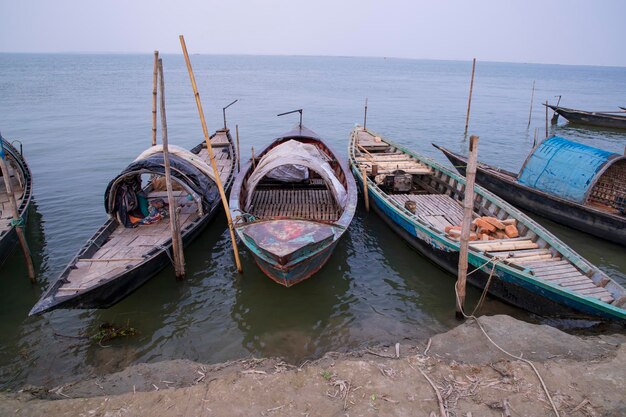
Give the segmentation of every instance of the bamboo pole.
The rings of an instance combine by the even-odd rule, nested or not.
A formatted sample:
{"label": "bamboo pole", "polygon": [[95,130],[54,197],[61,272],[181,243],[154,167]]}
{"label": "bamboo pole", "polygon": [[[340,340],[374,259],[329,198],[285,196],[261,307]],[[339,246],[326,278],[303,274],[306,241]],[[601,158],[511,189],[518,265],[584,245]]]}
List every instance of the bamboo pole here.
{"label": "bamboo pole", "polygon": [[239,256],[234,230],[233,224],[229,208],[228,203],[219,173],[212,148],[199,94],[187,50],[183,35],[180,35],[179,38],[185,59],[191,82],[198,110],[208,152],[215,177],[215,181],[219,191],[227,219],[231,238],[236,265],[238,272],[242,273],[243,271]]}
{"label": "bamboo pole", "polygon": [[548,137],[548,100],[546,100],[546,140]]}
{"label": "bamboo pole", "polygon": [[365,206],[366,212],[369,212],[369,198],[368,193],[367,176],[366,169],[362,167],[361,172],[362,170],[363,187],[363,191]]}
{"label": "bamboo pole", "polygon": [[12,188],[8,166],[6,162],[2,141],[2,137],[0,134],[0,171],[2,174],[11,209],[14,228],[21,246],[27,268],[28,275],[33,284],[35,281],[35,271],[30,251],[25,237],[23,219],[19,214],[18,208],[13,190]]}
{"label": "bamboo pole", "polygon": [[528,127],[529,127],[531,123],[532,111],[534,95],[535,87],[535,80],[533,80],[532,90],[531,97],[530,107],[529,116]]}
{"label": "bamboo pole", "polygon": [[472,135],[469,142],[469,153],[466,171],[466,176],[465,195],[463,203],[463,218],[461,230],[460,245],[460,250],[458,268],[458,278],[456,284],[456,292],[458,297],[456,301],[456,317],[462,320],[466,290],[466,282],[468,263],[468,248],[474,201],[474,187],[476,171],[478,147],[478,136]]}
{"label": "bamboo pole", "polygon": [[365,101],[364,118],[363,130],[366,130],[367,116],[368,103],[368,99],[366,97]]}
{"label": "bamboo pole", "polygon": [[476,59],[474,58],[473,60],[470,87],[469,97],[468,102],[468,107],[467,111],[465,129],[464,134],[467,134],[469,120],[471,103],[473,86],[475,70]]}
{"label": "bamboo pole", "polygon": [[238,125],[236,125],[236,140],[237,164],[237,171],[239,174],[240,170],[240,145],[239,136]]}
{"label": "bamboo pole", "polygon": [[172,236],[172,248],[175,274],[177,279],[183,279],[185,275],[185,265],[181,232],[178,217],[178,213],[176,201],[173,195],[172,183],[168,144],[166,115],[165,108],[164,83],[162,60],[158,58],[158,66],[160,90],[160,107],[163,151],[166,185],[169,209],[170,225]]}
{"label": "bamboo pole", "polygon": [[153,84],[152,110],[152,146],[156,146],[157,142],[157,77],[158,67],[159,53],[156,49],[154,52]]}

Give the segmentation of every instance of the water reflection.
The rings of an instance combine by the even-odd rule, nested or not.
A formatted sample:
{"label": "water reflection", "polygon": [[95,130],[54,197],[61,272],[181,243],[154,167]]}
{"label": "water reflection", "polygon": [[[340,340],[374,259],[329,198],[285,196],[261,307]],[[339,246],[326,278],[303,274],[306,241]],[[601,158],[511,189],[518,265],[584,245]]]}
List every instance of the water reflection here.
{"label": "water reflection", "polygon": [[350,299],[349,292],[351,272],[350,267],[346,260],[351,254],[352,228],[339,242],[327,264],[314,276],[297,285],[288,288],[278,285],[265,276],[254,263],[250,254],[243,252],[241,257],[244,261],[244,276],[237,282],[235,300],[231,315],[243,335],[242,346],[254,355],[267,356],[280,356],[295,363],[317,356],[328,350],[350,345],[349,329],[354,319],[349,309]]}

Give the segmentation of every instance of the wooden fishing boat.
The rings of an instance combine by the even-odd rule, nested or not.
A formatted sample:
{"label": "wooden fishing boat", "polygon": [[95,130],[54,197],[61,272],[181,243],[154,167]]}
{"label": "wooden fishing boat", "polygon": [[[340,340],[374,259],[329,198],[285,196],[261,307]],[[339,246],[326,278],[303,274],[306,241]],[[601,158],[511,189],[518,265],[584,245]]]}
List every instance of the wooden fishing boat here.
{"label": "wooden fishing boat", "polygon": [[[32,178],[30,170],[21,152],[0,136],[3,146],[10,177],[12,190],[14,194],[18,208],[18,213],[23,222],[27,222],[28,210],[32,197]],[[0,266],[4,263],[17,245],[18,239],[13,219],[13,213],[9,201],[9,197],[1,172],[0,174]]]}
{"label": "wooden fishing boat", "polygon": [[[58,308],[107,308],[123,299],[171,263],[171,250],[172,242],[169,220],[158,220],[158,215],[152,216],[148,222],[134,227],[125,227],[141,216],[136,209],[132,210],[128,203],[134,193],[140,201],[143,197],[149,202],[159,199],[168,201],[163,179],[164,175],[162,146],[158,145],[147,150],[109,183],[105,195],[105,206],[110,218],[90,239],[33,308],[29,315],[38,314]],[[179,220],[183,243],[187,245],[194,240],[221,208],[221,200],[214,180],[206,145],[203,141],[189,151],[170,145],[169,150],[174,193],[179,209]],[[229,131],[223,128],[211,136],[211,143],[225,191],[229,189],[233,182],[237,157]]]}
{"label": "wooden fishing boat", "polygon": [[609,112],[591,112],[561,107],[553,105],[547,105],[558,115],[560,115],[566,119],[571,123],[601,127],[615,128],[620,129],[626,129],[626,116],[623,111]]}
{"label": "wooden fishing boat", "polygon": [[[468,282],[479,288],[485,288],[491,273],[493,276],[488,287],[489,294],[519,307],[541,315],[574,316],[586,316],[626,321],[626,290],[555,237],[521,212],[480,186],[475,186],[475,219],[484,216],[506,224],[516,223],[518,237],[470,241],[468,257],[469,266],[478,270],[467,277]],[[352,132],[349,149],[350,164],[354,175],[362,187],[362,168],[366,171],[368,192],[370,204],[389,226],[422,254],[452,274],[457,274],[460,243],[450,229],[461,224],[463,215],[462,200],[464,196],[465,179],[430,159],[419,155],[372,132],[357,126]]]}
{"label": "wooden fishing boat", "polygon": [[357,204],[356,185],[346,166],[322,140],[318,135],[300,124],[291,131],[279,137],[259,155],[245,166],[236,178],[230,197],[230,208],[235,228],[240,239],[250,251],[261,270],[274,281],[286,286],[291,286],[313,275],[326,263],[338,241],[352,220]]}
{"label": "wooden fishing boat", "polygon": [[[476,180],[478,184],[518,207],[526,209],[554,221],[621,245],[626,245],[626,157],[566,140],[555,136],[540,143],[532,151],[518,174],[482,163],[477,164]],[[466,158],[440,146],[433,145],[443,152],[461,174],[465,175]]]}

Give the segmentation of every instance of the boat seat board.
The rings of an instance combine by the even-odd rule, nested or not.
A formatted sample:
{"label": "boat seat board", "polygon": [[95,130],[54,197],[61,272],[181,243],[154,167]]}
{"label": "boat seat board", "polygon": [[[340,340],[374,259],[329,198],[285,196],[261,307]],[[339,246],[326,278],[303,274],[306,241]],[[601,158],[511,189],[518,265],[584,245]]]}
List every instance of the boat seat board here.
{"label": "boat seat board", "polygon": [[258,218],[286,217],[307,219],[311,220],[335,222],[341,217],[341,208],[336,202],[330,190],[324,189],[274,189],[264,190],[256,189],[252,196],[252,205],[249,213]]}
{"label": "boat seat board", "polygon": [[359,145],[369,150],[384,150],[390,147],[387,143],[381,140],[376,140],[376,137],[370,133],[366,131],[359,131],[357,134],[357,141]]}

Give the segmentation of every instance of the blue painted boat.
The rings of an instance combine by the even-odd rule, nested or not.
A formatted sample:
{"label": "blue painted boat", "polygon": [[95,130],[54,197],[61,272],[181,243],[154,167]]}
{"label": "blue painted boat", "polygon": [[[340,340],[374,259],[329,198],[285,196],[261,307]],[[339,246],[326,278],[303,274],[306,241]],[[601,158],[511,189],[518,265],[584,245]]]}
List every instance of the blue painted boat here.
{"label": "blue painted boat", "polygon": [[[19,151],[0,135],[6,160],[10,173],[11,184],[18,208],[18,214],[22,218],[23,222],[27,221],[28,210],[32,197],[32,178],[30,170],[20,150]],[[0,172],[0,267],[3,264],[16,247],[18,240],[17,234],[12,217],[13,214],[8,202],[8,195],[5,186],[4,179]]]}
{"label": "blue painted boat", "polygon": [[230,196],[230,208],[235,230],[263,272],[277,283],[289,287],[310,277],[323,267],[331,255],[336,245],[353,218],[357,202],[356,185],[347,167],[323,141],[318,135],[300,124],[278,138],[260,154],[245,165],[235,180]]}
{"label": "blue painted boat", "polygon": [[[621,245],[626,245],[626,157],[554,136],[538,144],[532,151],[518,174],[483,163],[478,163],[476,178],[477,183],[513,204],[565,225]],[[464,174],[467,161],[465,157],[442,147],[434,145],[443,152],[461,174]]]}
{"label": "blue painted boat", "polygon": [[[469,269],[478,269],[466,278],[469,283],[483,290],[493,272],[493,277],[488,287],[490,295],[537,314],[564,317],[590,317],[622,321],[626,320],[626,290],[596,267],[587,261],[537,223],[509,204],[480,186],[475,185],[475,216],[494,216],[502,222],[516,224],[520,237],[494,240],[470,241],[468,257]],[[460,225],[463,217],[462,205],[465,189],[465,178],[442,166],[433,160],[419,155],[362,127],[356,127],[351,133],[349,155],[352,172],[362,188],[362,169],[366,171],[370,205],[389,226],[422,254],[449,272],[456,275],[459,257],[459,241],[445,231],[451,226]]]}

